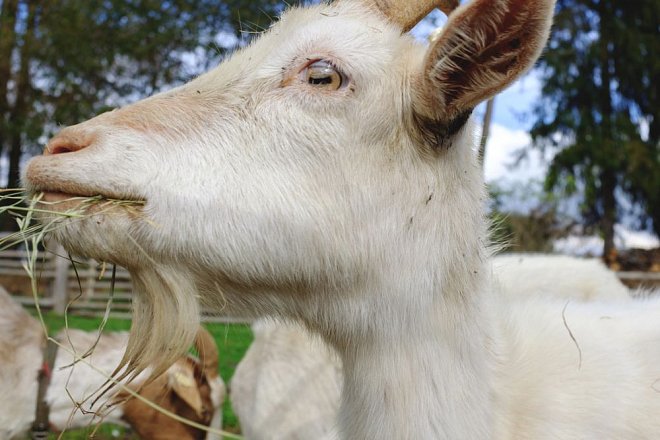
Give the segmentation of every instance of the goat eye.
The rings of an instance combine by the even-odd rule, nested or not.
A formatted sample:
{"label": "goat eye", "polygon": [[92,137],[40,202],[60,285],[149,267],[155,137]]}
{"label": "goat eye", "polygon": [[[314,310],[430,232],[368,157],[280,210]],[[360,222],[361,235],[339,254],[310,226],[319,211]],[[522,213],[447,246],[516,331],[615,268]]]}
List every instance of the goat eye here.
{"label": "goat eye", "polygon": [[333,65],[326,61],[320,60],[310,64],[301,72],[303,80],[313,87],[328,90],[339,90],[345,83],[345,79],[343,76]]}

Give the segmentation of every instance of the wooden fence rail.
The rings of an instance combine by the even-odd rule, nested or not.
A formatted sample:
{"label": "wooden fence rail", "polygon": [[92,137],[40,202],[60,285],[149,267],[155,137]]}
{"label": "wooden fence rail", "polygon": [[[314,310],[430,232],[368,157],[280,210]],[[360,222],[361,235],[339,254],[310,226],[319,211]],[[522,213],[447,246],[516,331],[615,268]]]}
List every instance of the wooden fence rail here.
{"label": "wooden fence rail", "polygon": [[[132,286],[129,272],[123,268],[117,267],[113,290],[111,289],[112,277],[112,268],[103,266],[92,260],[83,260],[77,259],[75,265],[65,256],[66,252],[61,247],[53,252],[38,252],[35,272],[39,303],[42,307],[63,313],[68,304],[70,313],[95,316],[103,315],[112,297],[111,315],[118,317],[131,317]],[[25,305],[34,305],[31,282],[24,267],[29,256],[25,250],[0,250],[0,284]],[[617,272],[619,278],[630,287],[660,288],[660,272]],[[202,310],[203,319],[207,321],[224,322],[247,322],[243,319],[218,315]]]}
{"label": "wooden fence rail", "polygon": [[[47,309],[51,309],[62,315],[68,304],[68,312],[82,315],[99,316],[104,314],[111,298],[111,316],[126,318],[131,317],[132,285],[129,272],[125,268],[117,267],[114,279],[114,289],[112,289],[112,267],[102,265],[91,259],[75,259],[75,264],[63,255],[67,253],[61,247],[53,252],[38,252],[35,274],[39,305]],[[34,304],[31,281],[24,267],[28,259],[28,253],[23,250],[0,251],[0,284],[13,295],[18,301],[27,306]],[[247,322],[247,320],[202,311],[203,321],[224,322]]]}

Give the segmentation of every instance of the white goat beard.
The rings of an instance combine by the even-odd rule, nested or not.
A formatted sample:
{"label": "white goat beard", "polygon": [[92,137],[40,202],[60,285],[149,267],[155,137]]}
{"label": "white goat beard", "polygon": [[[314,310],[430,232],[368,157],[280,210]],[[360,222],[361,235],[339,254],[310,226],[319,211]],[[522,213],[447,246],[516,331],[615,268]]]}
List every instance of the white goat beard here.
{"label": "white goat beard", "polygon": [[[52,234],[73,255],[82,255],[102,261],[112,261],[126,267],[131,274],[133,286],[132,305],[132,324],[127,347],[124,356],[113,374],[113,380],[132,380],[147,368],[151,371],[148,381],[157,377],[187,351],[194,341],[199,325],[199,307],[196,288],[186,272],[174,266],[156,263],[130,234],[132,220],[120,211],[110,218],[106,215],[94,216],[80,220],[62,222]],[[150,261],[144,265],[145,258]]]}
{"label": "white goat beard", "polygon": [[125,366],[126,368],[117,379],[128,377],[132,379],[147,368],[153,368],[150,379],[156,378],[188,350],[192,344],[199,326],[199,305],[194,285],[188,278],[174,268],[167,266],[152,265],[131,272],[134,293],[132,305],[133,309],[133,320],[126,352],[115,373]]}

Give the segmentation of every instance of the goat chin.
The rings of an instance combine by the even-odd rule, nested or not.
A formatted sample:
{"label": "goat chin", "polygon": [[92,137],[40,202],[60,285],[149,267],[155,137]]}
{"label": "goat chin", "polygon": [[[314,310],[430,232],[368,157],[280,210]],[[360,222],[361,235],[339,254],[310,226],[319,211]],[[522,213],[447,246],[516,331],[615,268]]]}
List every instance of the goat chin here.
{"label": "goat chin", "polygon": [[63,245],[71,255],[82,255],[100,261],[117,264],[128,268],[137,267],[145,265],[146,254],[132,237],[135,223],[130,213],[118,208],[108,212],[91,214],[82,218],[73,218],[69,219],[57,218],[57,213],[39,220],[47,224],[53,222],[52,237]]}

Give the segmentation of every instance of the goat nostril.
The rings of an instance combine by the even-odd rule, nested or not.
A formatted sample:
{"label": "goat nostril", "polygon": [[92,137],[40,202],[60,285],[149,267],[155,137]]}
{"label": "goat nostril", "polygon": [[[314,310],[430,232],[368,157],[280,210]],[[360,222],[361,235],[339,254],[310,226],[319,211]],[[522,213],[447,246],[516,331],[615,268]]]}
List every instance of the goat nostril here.
{"label": "goat nostril", "polygon": [[86,148],[94,142],[94,137],[88,134],[73,130],[69,128],[65,128],[62,132],[51,139],[46,148],[44,154],[49,155],[54,155],[75,152]]}
{"label": "goat nostril", "polygon": [[56,154],[69,153],[77,150],[76,148],[66,145],[58,145],[48,149],[49,153],[54,155]]}

